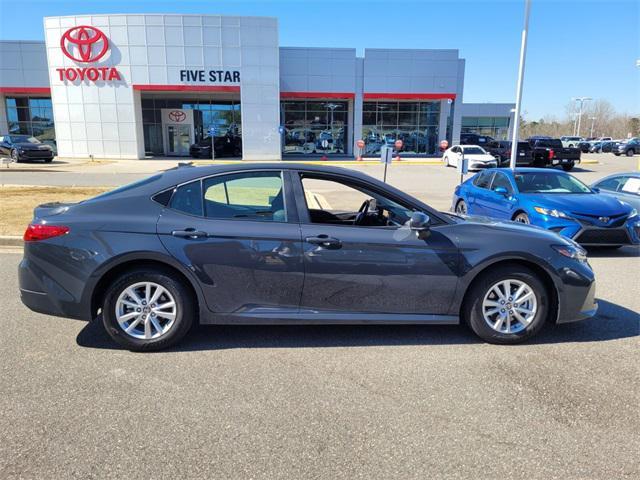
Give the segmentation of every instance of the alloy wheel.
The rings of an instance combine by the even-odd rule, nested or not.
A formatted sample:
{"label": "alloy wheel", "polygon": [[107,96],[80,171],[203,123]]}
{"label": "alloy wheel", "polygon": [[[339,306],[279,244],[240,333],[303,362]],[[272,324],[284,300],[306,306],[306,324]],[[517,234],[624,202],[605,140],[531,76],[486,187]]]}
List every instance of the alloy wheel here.
{"label": "alloy wheel", "polygon": [[482,310],[483,317],[488,326],[497,332],[504,334],[520,333],[533,321],[537,312],[537,299],[534,291],[531,286],[521,280],[507,279],[496,283],[489,288],[483,299]]}
{"label": "alloy wheel", "polygon": [[528,215],[525,213],[520,213],[515,217],[514,221],[518,223],[529,224],[530,224],[530,221]]}
{"label": "alloy wheel", "polygon": [[167,333],[174,325],[177,314],[177,309],[175,300],[169,291],[159,284],[152,282],[140,282],[131,285],[124,289],[118,298],[115,307],[116,319],[119,325],[126,334],[134,338],[147,340],[157,338]]}
{"label": "alloy wheel", "polygon": [[462,215],[466,215],[467,213],[467,207],[465,202],[464,201],[461,201],[456,205],[456,209],[455,210],[457,214]]}

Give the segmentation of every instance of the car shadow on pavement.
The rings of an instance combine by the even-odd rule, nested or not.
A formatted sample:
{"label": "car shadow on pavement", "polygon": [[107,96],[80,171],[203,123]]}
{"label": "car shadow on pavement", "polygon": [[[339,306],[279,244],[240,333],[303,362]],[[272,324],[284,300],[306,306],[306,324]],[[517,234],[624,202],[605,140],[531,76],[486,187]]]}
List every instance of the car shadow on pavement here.
{"label": "car shadow on pavement", "polygon": [[[388,325],[215,325],[211,326],[196,326],[183,341],[168,351],[192,351],[243,348],[299,348],[346,347],[478,344],[483,342],[464,326]],[[640,335],[640,317],[638,313],[603,300],[599,300],[599,313],[594,319],[568,324],[546,326],[540,334],[525,344],[539,344],[606,341]],[[82,347],[104,349],[121,349],[104,331],[100,317],[87,324],[77,336],[77,344]]]}

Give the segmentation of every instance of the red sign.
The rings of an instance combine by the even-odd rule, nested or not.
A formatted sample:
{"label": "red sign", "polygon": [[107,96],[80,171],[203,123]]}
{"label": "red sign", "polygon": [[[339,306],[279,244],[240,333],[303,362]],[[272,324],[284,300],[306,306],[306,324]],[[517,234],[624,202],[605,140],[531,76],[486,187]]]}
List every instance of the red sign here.
{"label": "red sign", "polygon": [[168,116],[171,121],[179,123],[184,121],[186,118],[186,113],[182,111],[178,110],[168,112]]}
{"label": "red sign", "polygon": [[[109,43],[105,34],[100,30],[94,27],[88,26],[79,26],[68,29],[62,36],[60,42],[61,49],[65,56],[74,61],[82,63],[94,63],[101,59],[106,53],[109,47]],[[120,72],[114,67],[110,67],[102,66],[100,67],[81,67],[57,68],[60,80],[73,82],[77,80],[84,81],[86,80],[91,82],[121,80]]]}
{"label": "red sign", "polygon": [[439,145],[441,150],[445,150],[447,149],[449,144],[447,140],[442,140]]}
{"label": "red sign", "polygon": [[62,36],[60,42],[61,49],[66,56],[72,60],[84,63],[92,63],[97,61],[105,55],[108,49],[109,45],[107,38],[103,32],[95,27],[87,26],[79,26],[68,29]]}
{"label": "red sign", "polygon": [[397,140],[396,140],[394,144],[396,149],[397,150],[401,150],[403,146],[403,141],[399,139]]}
{"label": "red sign", "polygon": [[356,142],[357,147],[361,149],[365,147],[365,143],[363,139],[362,141],[361,139]]}

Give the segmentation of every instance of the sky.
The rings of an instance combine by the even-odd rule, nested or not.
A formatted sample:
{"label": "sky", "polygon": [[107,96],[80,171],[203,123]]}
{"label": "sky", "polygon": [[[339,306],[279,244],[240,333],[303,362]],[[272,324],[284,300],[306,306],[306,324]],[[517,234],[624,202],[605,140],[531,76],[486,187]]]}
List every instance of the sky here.
{"label": "sky", "polygon": [[[276,0],[250,1],[238,0],[110,1],[0,0],[0,40],[44,40],[42,16],[102,13],[189,13],[269,16],[279,18],[280,46],[345,47],[356,48],[359,56],[367,48],[455,48],[466,61],[464,102],[514,102],[524,11],[524,0],[477,1],[317,0],[280,1]],[[608,100],[621,113],[640,114],[640,67],[635,65],[640,58],[640,0],[572,0],[566,1],[532,0],[522,106],[526,119],[536,120],[547,114],[561,119],[572,97],[584,96]]]}

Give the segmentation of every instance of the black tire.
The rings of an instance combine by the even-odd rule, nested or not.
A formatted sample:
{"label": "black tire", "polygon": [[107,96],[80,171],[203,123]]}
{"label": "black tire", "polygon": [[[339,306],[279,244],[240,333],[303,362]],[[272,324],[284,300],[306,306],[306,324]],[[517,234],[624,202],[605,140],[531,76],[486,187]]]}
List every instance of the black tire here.
{"label": "black tire", "polygon": [[562,169],[567,172],[572,170],[574,168],[575,164],[576,163],[571,163],[563,165],[562,164]]}
{"label": "black tire", "polygon": [[[514,344],[522,342],[537,334],[543,327],[547,319],[549,308],[550,297],[543,283],[537,274],[525,267],[512,265],[507,265],[488,270],[475,279],[466,296],[462,309],[461,316],[468,324],[476,335],[487,342],[497,344]],[[526,283],[533,291],[537,304],[537,310],[531,322],[522,330],[514,333],[507,333],[499,332],[488,325],[483,316],[482,305],[485,296],[494,284],[507,279],[512,279]]]}
{"label": "black tire", "polygon": [[630,149],[626,151],[626,156],[630,157],[634,156],[635,152],[634,149]]}
{"label": "black tire", "polygon": [[468,211],[467,206],[464,200],[460,199],[456,204],[455,209],[455,213],[459,215],[464,215],[468,214]]}
{"label": "black tire", "polygon": [[47,163],[51,163],[53,159],[53,158],[49,159],[45,159],[44,162]]}
{"label": "black tire", "polygon": [[513,221],[519,223],[528,224],[526,225],[530,224],[530,219],[527,213],[522,211],[520,211],[515,214],[513,218]]}
{"label": "black tire", "polygon": [[12,149],[10,153],[11,158],[17,163],[21,162],[20,156],[19,155],[16,149]]}
{"label": "black tire", "polygon": [[[165,349],[179,342],[190,329],[194,321],[196,300],[192,293],[182,281],[176,279],[165,271],[146,268],[130,271],[117,278],[108,288],[104,298],[102,312],[104,328],[112,339],[122,346],[133,351],[155,351]],[[170,329],[157,338],[145,339],[139,339],[127,334],[119,324],[116,317],[116,306],[118,298],[122,292],[130,286],[141,282],[151,282],[160,285],[172,295],[176,306],[176,313],[174,322]]]}

